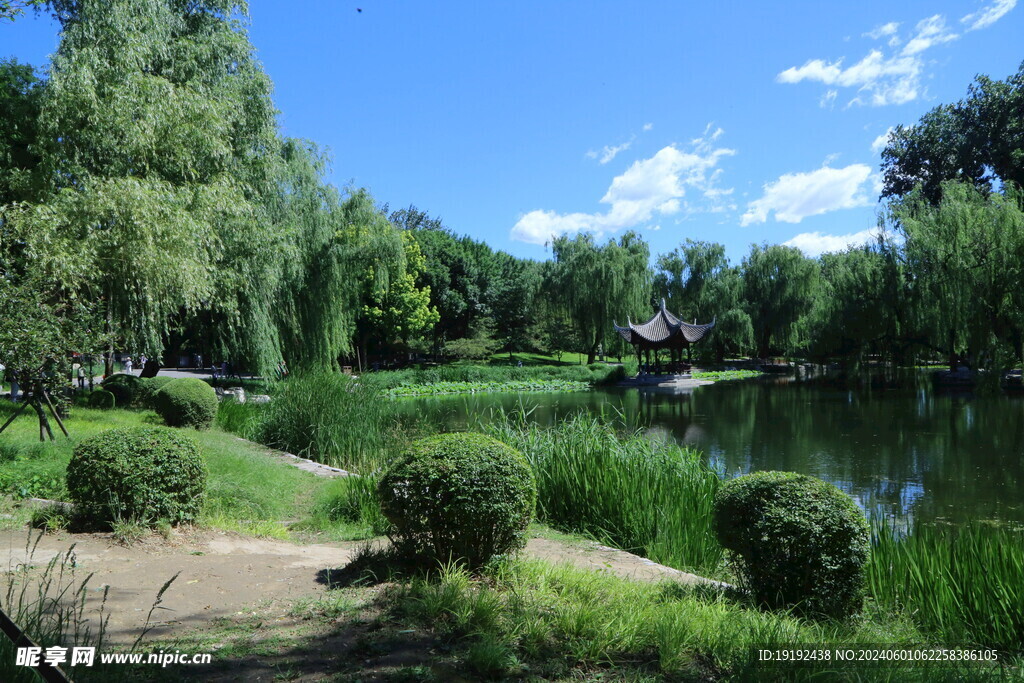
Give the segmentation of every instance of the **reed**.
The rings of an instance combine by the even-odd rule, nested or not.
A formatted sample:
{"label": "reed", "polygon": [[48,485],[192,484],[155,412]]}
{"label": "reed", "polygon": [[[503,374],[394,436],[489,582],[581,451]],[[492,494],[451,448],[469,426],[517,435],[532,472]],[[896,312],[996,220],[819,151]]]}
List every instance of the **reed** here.
{"label": "reed", "polygon": [[393,402],[383,397],[378,387],[337,373],[314,373],[304,376],[294,376],[284,383],[260,412],[256,425],[251,425],[257,440],[267,445],[329,465],[364,473],[376,469],[402,440],[399,436],[399,418]]}
{"label": "reed", "polygon": [[720,482],[719,476],[707,466],[697,452],[671,444],[649,440],[639,429],[617,430],[610,420],[579,414],[563,420],[557,427],[545,428],[529,422],[527,413],[521,410],[516,414],[499,414],[479,423],[476,428],[508,443],[525,454],[533,466],[538,480],[538,519],[554,527],[591,536],[605,544],[633,552],[672,567],[710,573],[719,566],[723,554],[711,527],[713,499]]}
{"label": "reed", "polygon": [[974,644],[1017,653],[1024,651],[1024,531],[998,526],[974,524],[958,527],[916,524],[906,533],[899,533],[888,523],[877,523],[873,529],[872,561],[869,567],[869,586],[874,599],[884,608],[903,611],[910,615],[922,630],[950,644]]}

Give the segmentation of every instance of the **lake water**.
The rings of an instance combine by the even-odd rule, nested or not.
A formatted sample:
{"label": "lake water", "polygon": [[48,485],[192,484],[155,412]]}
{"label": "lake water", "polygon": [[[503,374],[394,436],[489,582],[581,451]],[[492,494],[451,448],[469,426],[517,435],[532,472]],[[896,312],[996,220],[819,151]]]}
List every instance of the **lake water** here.
{"label": "lake water", "polygon": [[795,382],[756,380],[722,382],[680,393],[654,389],[603,389],[577,393],[491,394],[401,400],[404,409],[431,416],[457,428],[466,425],[470,415],[485,415],[493,408],[514,409],[521,403],[533,409],[532,419],[548,425],[567,413],[583,410],[595,413],[617,410],[644,425],[653,438],[668,438],[702,451],[710,463],[729,477],[760,470],[784,470],[809,474],[830,481],[854,497],[869,514],[928,521],[995,520],[1024,523],[1024,398],[1017,396],[982,396],[938,394],[923,386],[913,390],[848,391]]}

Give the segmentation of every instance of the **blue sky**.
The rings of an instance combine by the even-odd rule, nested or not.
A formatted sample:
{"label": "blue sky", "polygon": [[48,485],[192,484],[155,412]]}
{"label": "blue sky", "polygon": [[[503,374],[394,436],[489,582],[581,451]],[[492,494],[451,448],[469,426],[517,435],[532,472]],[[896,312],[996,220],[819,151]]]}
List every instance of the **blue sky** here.
{"label": "blue sky", "polygon": [[[880,147],[890,126],[913,123],[935,105],[962,98],[976,73],[1005,79],[1024,61],[1024,11],[1015,0],[966,0],[959,2],[756,3],[606,2],[386,2],[381,0],[276,2],[255,0],[250,4],[252,42],[273,82],[283,133],[314,140],[333,152],[333,182],[368,187],[377,200],[398,208],[412,204],[444,220],[448,227],[520,256],[544,258],[549,235],[594,230],[606,238],[632,228],[643,233],[655,254],[672,249],[685,238],[721,241],[736,261],[756,242],[791,243],[812,254],[866,239],[876,222]],[[27,17],[0,26],[0,55],[43,65],[57,44],[56,27],[46,19]]]}

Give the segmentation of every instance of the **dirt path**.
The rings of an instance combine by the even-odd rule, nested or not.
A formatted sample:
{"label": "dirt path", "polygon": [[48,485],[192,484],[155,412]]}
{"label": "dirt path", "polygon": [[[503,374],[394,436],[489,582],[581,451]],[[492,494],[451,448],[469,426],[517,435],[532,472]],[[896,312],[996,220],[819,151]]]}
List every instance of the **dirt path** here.
{"label": "dirt path", "polygon": [[[173,576],[179,575],[164,595],[161,607],[153,613],[150,639],[168,637],[232,616],[261,603],[314,596],[326,590],[327,570],[347,565],[361,542],[302,545],[209,530],[177,533],[168,540],[155,536],[129,549],[119,545],[107,534],[80,534],[60,533],[42,536],[33,552],[26,550],[26,530],[0,531],[0,568],[7,569],[26,564],[41,568],[55,556],[66,554],[73,545],[78,580],[92,572],[87,609],[98,610],[105,585],[110,587],[105,608],[110,617],[106,636],[114,643],[132,643],[141,631],[160,588]],[[657,564],[631,554],[594,544],[535,538],[528,542],[526,554],[552,562],[567,562],[575,566],[643,581],[672,580],[690,583],[708,580]]]}

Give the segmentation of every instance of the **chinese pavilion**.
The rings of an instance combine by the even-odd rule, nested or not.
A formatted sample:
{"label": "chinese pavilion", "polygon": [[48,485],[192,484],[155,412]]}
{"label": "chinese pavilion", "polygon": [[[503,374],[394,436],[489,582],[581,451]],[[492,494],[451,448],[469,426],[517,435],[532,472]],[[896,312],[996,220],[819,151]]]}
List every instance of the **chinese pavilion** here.
{"label": "chinese pavilion", "polygon": [[[619,326],[613,322],[616,331],[627,342],[633,345],[642,370],[642,354],[646,354],[648,371],[684,372],[689,370],[689,364],[683,362],[682,353],[686,348],[688,359],[691,346],[701,340],[715,325],[715,320],[705,324],[692,324],[682,321],[666,309],[665,299],[662,299],[660,308],[649,321],[641,324],[632,323],[627,317],[627,326]],[[658,362],[658,354],[659,350],[669,350],[670,361],[668,367],[662,367]],[[654,351],[655,367],[651,367],[651,351]]]}

